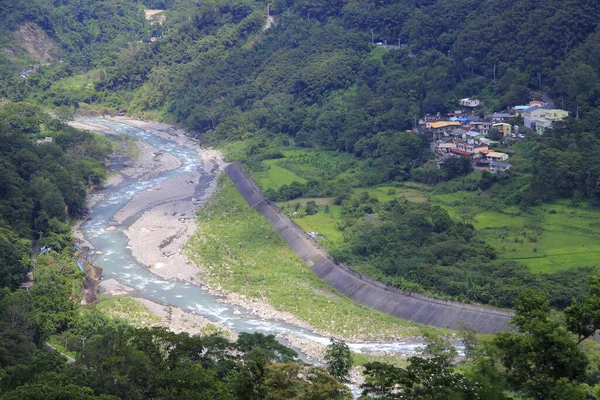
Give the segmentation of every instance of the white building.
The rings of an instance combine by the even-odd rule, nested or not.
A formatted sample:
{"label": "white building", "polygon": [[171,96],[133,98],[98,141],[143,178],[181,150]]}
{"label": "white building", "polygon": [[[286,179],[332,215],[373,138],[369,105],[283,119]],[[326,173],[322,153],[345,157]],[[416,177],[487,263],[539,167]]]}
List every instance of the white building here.
{"label": "white building", "polygon": [[464,107],[474,108],[480,105],[480,101],[478,99],[474,99],[466,98],[465,99],[461,99],[459,100],[459,104]]}

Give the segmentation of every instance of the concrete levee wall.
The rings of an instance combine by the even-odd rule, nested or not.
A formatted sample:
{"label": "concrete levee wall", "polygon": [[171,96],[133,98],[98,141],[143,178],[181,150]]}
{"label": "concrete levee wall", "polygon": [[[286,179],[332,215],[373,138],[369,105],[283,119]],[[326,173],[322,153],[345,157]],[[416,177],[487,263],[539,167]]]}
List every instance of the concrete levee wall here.
{"label": "concrete levee wall", "polygon": [[225,170],[247,202],[268,220],[296,254],[301,257],[318,277],[329,284],[339,292],[359,303],[402,319],[438,327],[458,328],[462,324],[473,328],[480,333],[493,333],[509,329],[508,322],[512,315],[509,311],[438,299],[416,293],[407,292],[374,280],[333,259],[326,250],[310,237],[275,205],[268,201],[258,187],[248,175],[239,163],[232,163]]}

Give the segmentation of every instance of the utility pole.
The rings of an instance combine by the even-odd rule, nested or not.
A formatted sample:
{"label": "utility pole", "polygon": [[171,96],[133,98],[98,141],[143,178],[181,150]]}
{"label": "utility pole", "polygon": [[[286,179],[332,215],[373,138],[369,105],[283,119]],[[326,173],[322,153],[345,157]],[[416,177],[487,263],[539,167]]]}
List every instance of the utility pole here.
{"label": "utility pole", "polygon": [[271,16],[270,15],[270,4],[267,4],[267,17]]}
{"label": "utility pole", "polygon": [[371,30],[372,44],[374,44],[374,31],[372,28]]}
{"label": "utility pole", "polygon": [[497,65],[495,64],[493,68],[494,82],[496,81],[496,71]]}
{"label": "utility pole", "polygon": [[82,357],[83,359],[85,348],[85,342],[87,339],[87,337],[83,337],[82,339],[81,337],[82,343]]}

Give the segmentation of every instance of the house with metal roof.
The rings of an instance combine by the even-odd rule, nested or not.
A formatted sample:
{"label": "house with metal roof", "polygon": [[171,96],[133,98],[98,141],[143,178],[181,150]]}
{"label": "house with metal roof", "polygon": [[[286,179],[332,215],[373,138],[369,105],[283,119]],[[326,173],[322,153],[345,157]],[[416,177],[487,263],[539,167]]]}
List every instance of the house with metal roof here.
{"label": "house with metal roof", "polygon": [[501,122],[502,123],[494,123],[492,126],[500,132],[504,137],[509,136],[511,135],[512,131],[512,127],[510,124]]}
{"label": "house with metal roof", "polygon": [[492,120],[495,121],[500,121],[502,122],[508,120],[511,116],[510,114],[506,113],[494,113],[492,116]]}
{"label": "house with metal roof", "polygon": [[524,119],[524,125],[529,128],[536,130],[539,135],[543,133],[545,129],[550,128],[555,122],[560,121],[568,117],[569,113],[568,111],[557,109],[547,109],[539,107],[530,107],[524,111],[523,117]]}
{"label": "house with metal roof", "polygon": [[491,161],[489,165],[489,167],[491,171],[496,173],[501,172],[503,172],[507,170],[511,167],[510,163],[499,162],[495,161]]}
{"label": "house with metal roof", "polygon": [[434,131],[436,133],[442,133],[451,131],[463,125],[460,122],[456,121],[438,121],[434,122],[430,122],[428,127]]}
{"label": "house with metal roof", "polygon": [[487,160],[491,162],[495,161],[496,162],[500,162],[504,161],[509,158],[509,155],[505,153],[498,152],[492,151],[493,152],[488,152],[486,156]]}

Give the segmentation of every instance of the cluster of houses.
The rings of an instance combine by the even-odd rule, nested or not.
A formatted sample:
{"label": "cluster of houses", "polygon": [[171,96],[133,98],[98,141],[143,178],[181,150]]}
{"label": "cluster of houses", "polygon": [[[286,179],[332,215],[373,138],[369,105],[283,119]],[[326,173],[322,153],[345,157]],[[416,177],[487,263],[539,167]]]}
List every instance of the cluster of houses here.
{"label": "cluster of houses", "polygon": [[443,117],[439,115],[427,115],[419,121],[421,129],[432,133],[434,138],[435,151],[440,157],[457,156],[470,156],[475,167],[482,170],[489,170],[495,173],[508,170],[511,165],[507,161],[509,154],[489,148],[496,143],[488,137],[493,128],[503,136],[513,139],[524,138],[523,134],[519,132],[519,126],[510,124],[508,120],[513,120],[518,117],[522,117],[524,126],[539,134],[543,133],[545,129],[550,128],[557,121],[562,120],[568,116],[568,111],[552,108],[550,104],[539,101],[532,101],[527,105],[515,106],[507,113],[495,113],[486,117],[481,117],[473,111],[482,104],[478,99],[465,98],[458,101],[462,109],[452,112]]}
{"label": "cluster of houses", "polygon": [[436,145],[436,152],[442,157],[454,155],[457,156],[467,156],[472,159],[475,167],[479,169],[486,170],[496,173],[508,170],[512,166],[506,161],[509,157],[509,154],[491,149],[490,145],[494,142],[489,139],[475,135],[481,135],[476,132],[469,132],[466,138],[462,138],[447,142],[441,142]]}

